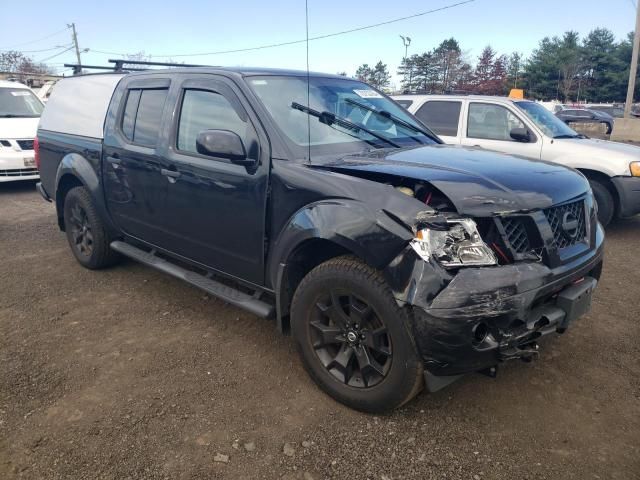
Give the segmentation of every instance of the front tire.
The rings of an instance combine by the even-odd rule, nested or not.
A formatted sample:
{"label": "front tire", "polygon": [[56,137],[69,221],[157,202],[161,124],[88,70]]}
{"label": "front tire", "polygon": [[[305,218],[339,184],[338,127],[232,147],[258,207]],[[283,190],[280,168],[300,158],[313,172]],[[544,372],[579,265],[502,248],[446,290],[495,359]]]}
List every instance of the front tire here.
{"label": "front tire", "polygon": [[612,194],[606,186],[596,180],[589,180],[598,209],[598,219],[604,228],[612,221],[615,213],[615,202]]}
{"label": "front tire", "polygon": [[103,221],[99,214],[89,193],[84,187],[77,186],[71,189],[66,195],[64,203],[64,220],[65,230],[70,247],[75,257],[81,265],[89,269],[98,269],[113,265],[120,259],[119,255],[110,248],[110,239]]}
{"label": "front tire", "polygon": [[347,406],[366,412],[378,412],[391,410],[409,401],[421,390],[423,383],[423,366],[417,354],[410,328],[409,311],[398,306],[389,288],[380,273],[353,257],[337,257],[316,267],[302,281],[295,292],[291,309],[292,333],[304,365],[309,374],[326,393]]}

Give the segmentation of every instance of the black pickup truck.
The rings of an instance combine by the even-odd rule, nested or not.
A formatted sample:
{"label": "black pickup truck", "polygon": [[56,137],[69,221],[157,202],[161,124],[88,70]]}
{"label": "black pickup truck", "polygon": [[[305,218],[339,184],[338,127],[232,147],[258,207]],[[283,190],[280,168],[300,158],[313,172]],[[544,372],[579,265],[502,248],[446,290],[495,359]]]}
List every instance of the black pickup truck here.
{"label": "black pickup truck", "polygon": [[388,410],[408,402],[424,385],[433,392],[468,372],[495,374],[499,362],[536,357],[539,337],[564,330],[587,310],[602,269],[604,237],[588,181],[577,172],[555,164],[526,160],[478,149],[445,146],[426,126],[376,89],[358,81],[332,75],[262,69],[180,68],[125,74],[83,75],[58,82],[40,121],[35,148],[42,181],[37,187],[44,199],[55,202],[59,227],[66,233],[72,252],[82,265],[93,270],[111,265],[124,255],[182,279],[260,317],[273,317],[280,331],[291,331],[306,369],[322,389],[341,402],[364,411]]}

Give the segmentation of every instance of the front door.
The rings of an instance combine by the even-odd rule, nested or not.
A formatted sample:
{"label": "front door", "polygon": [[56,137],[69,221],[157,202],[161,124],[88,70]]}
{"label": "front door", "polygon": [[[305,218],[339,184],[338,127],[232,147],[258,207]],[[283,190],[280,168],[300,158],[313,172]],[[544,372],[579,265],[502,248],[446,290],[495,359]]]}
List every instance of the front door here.
{"label": "front door", "polygon": [[[171,174],[161,178],[168,193],[162,216],[166,242],[161,247],[220,272],[261,285],[264,280],[265,225],[269,161],[268,142],[242,95],[230,81],[222,77],[194,74],[179,77],[171,91],[172,115],[173,120],[168,136],[167,150],[164,157],[165,167]],[[250,168],[225,159],[198,153],[195,140],[202,131],[214,129],[232,131],[243,141],[248,157],[255,160],[255,167]]]}
{"label": "front door", "polygon": [[[493,103],[477,101],[470,101],[467,106],[466,124],[463,130],[462,144],[468,146],[479,146],[486,149],[536,159],[541,159],[542,143],[542,138],[536,135],[519,116],[503,105]],[[529,142],[518,141],[512,138],[510,134],[513,128],[524,128],[529,130],[531,136]]]}

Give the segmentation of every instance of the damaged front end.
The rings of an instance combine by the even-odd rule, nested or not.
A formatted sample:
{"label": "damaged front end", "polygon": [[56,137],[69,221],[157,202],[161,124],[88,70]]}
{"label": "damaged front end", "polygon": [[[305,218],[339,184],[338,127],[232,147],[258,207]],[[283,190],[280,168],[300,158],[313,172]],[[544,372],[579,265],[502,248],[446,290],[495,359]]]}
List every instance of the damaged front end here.
{"label": "damaged front end", "polygon": [[[511,163],[506,171],[497,167],[495,155],[489,152],[445,151],[454,156],[448,164],[440,158],[426,163],[416,150],[393,155],[393,161],[383,157],[351,158],[326,167],[334,171],[386,184],[421,203],[423,207],[408,226],[413,231],[413,240],[382,270],[398,302],[411,308],[415,343],[425,366],[427,389],[437,390],[463,374],[482,371],[494,374],[498,363],[514,359],[530,360],[538,355],[537,340],[552,333],[563,333],[574,320],[589,310],[592,293],[602,270],[604,234],[598,222],[592,193],[586,180],[575,172],[549,164],[501,158]],[[476,154],[487,157],[486,172],[480,175]],[[395,217],[406,223],[406,217],[396,213]],[[474,171],[459,169],[467,163]]]}
{"label": "damaged front end", "polygon": [[[591,297],[601,273],[604,235],[596,219],[595,209],[589,194],[576,201],[584,203],[585,226],[571,241],[555,233],[552,225],[553,212],[537,211],[470,219],[450,214],[434,216],[427,214],[416,217],[415,228],[416,238],[384,271],[399,303],[411,306],[414,338],[425,367],[427,388],[434,392],[466,373],[477,371],[495,375],[497,363],[514,359],[531,360],[538,355],[537,340],[552,333],[563,333],[573,321],[590,310]],[[529,234],[525,229],[526,249],[514,241],[503,225],[515,220],[538,228]]]}

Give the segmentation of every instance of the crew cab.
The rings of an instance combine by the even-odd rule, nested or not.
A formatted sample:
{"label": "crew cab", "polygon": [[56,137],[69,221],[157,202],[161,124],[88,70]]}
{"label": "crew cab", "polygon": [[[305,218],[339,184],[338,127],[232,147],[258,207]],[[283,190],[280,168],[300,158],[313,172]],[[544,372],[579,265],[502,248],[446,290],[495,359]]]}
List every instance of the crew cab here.
{"label": "crew cab", "polygon": [[587,311],[602,269],[604,234],[599,224],[589,183],[581,174],[560,165],[522,159],[473,148],[447,146],[422,123],[383,94],[362,82],[338,76],[286,70],[213,68],[209,67],[80,76],[62,80],[54,87],[38,129],[39,190],[44,199],[55,202],[58,223],[79,263],[92,270],[107,267],[124,255],[183,280],[260,317],[273,318],[280,332],[291,332],[305,368],[324,391],[353,408],[373,412],[400,407],[424,387],[434,392],[470,371],[494,374],[499,363],[538,355],[538,338],[565,330]]}
{"label": "crew cab", "polygon": [[596,199],[599,220],[605,227],[615,218],[628,217],[640,213],[640,148],[632,145],[588,138],[577,133],[542,105],[533,101],[487,96],[441,95],[402,95],[393,98],[435,131],[446,143],[480,147],[501,152],[558,163],[578,170],[589,179]]}
{"label": "crew cab", "polygon": [[40,115],[44,107],[42,103],[29,87],[18,82],[6,81],[0,81],[0,183],[22,180],[35,180],[39,178],[35,164],[33,143]]}

